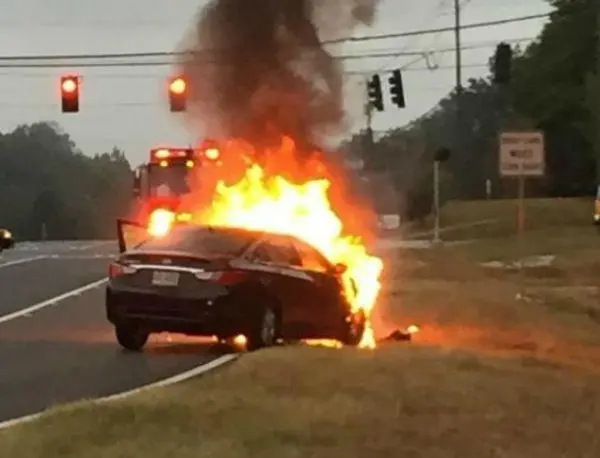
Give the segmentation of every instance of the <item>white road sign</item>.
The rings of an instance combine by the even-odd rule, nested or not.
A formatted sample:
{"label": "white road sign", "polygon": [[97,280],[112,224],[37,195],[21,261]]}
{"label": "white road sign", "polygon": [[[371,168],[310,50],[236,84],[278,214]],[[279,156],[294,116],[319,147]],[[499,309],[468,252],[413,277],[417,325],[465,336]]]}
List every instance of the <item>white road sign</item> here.
{"label": "white road sign", "polygon": [[528,176],[543,176],[545,172],[545,157],[544,136],[542,132],[538,131],[519,131],[514,132],[504,132],[499,135],[499,159],[500,175],[507,177]]}

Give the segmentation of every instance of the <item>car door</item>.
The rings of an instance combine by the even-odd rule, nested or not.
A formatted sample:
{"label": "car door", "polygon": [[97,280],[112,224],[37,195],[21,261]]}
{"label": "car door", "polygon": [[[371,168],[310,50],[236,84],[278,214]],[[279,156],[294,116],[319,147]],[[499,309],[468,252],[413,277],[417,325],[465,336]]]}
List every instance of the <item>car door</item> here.
{"label": "car door", "polygon": [[300,259],[293,245],[287,238],[274,235],[265,239],[254,248],[251,261],[260,265],[262,270],[269,273],[268,287],[277,297],[282,308],[282,324],[284,337],[294,339],[303,334],[303,330],[310,319],[308,312],[302,305],[304,297],[310,293],[313,279],[301,269]]}
{"label": "car door", "polygon": [[151,238],[151,236],[148,232],[147,227],[137,222],[123,219],[117,219],[117,231],[119,254],[132,249]]}
{"label": "car door", "polygon": [[339,278],[334,272],[334,266],[317,250],[311,246],[301,241],[294,241],[294,245],[300,257],[302,269],[306,272],[310,274],[314,281],[312,295],[306,297],[306,301],[303,305],[318,321],[313,324],[320,329],[327,330],[336,327],[339,323],[344,314],[343,304],[341,300],[342,284]]}

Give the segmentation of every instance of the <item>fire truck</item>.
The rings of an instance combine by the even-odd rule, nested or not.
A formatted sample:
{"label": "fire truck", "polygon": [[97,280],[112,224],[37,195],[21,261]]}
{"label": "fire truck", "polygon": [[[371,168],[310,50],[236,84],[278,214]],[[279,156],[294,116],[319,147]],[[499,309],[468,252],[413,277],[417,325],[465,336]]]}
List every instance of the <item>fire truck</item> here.
{"label": "fire truck", "polygon": [[220,165],[220,150],[211,142],[206,142],[199,148],[183,148],[163,147],[151,149],[149,161],[139,167],[134,171],[133,186],[133,201],[131,218],[148,229],[149,233],[154,236],[161,236],[167,233],[173,224],[190,222],[192,215],[183,208],[182,199],[190,192],[189,181],[190,175],[196,167],[211,165]]}

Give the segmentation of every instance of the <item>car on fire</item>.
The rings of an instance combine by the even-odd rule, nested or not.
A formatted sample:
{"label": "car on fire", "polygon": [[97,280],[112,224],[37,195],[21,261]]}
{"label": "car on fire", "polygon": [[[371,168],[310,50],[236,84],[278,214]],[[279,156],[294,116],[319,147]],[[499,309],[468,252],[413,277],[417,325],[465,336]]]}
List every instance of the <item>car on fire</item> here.
{"label": "car on fire", "polygon": [[12,234],[8,229],[0,228],[0,252],[6,249],[9,249],[13,247],[15,243],[14,239]]}
{"label": "car on fire", "polygon": [[[110,265],[105,304],[108,321],[114,326],[117,341],[123,348],[133,351],[142,351],[151,333],[169,332],[197,336],[214,336],[223,341],[242,335],[246,338],[246,350],[251,351],[274,345],[281,341],[295,341],[307,339],[335,339],[346,345],[358,346],[365,331],[366,319],[364,312],[352,312],[342,281],[346,266],[332,264],[316,249],[296,237],[238,228],[205,226],[193,224],[174,227],[166,237],[133,237],[129,235],[139,223],[119,220],[118,227],[120,255]],[[138,227],[144,232],[144,225]]]}

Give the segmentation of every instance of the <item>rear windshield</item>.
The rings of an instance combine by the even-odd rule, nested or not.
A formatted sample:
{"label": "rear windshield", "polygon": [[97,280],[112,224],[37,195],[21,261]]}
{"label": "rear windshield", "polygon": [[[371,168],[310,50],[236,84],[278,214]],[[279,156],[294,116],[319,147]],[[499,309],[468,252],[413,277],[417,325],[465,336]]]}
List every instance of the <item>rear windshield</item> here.
{"label": "rear windshield", "polygon": [[136,248],[137,250],[158,251],[180,251],[196,255],[209,256],[239,256],[252,243],[257,240],[258,236],[254,233],[241,230],[231,229],[197,228],[198,227],[181,226],[173,229],[170,234],[163,238],[154,238],[141,243]]}

